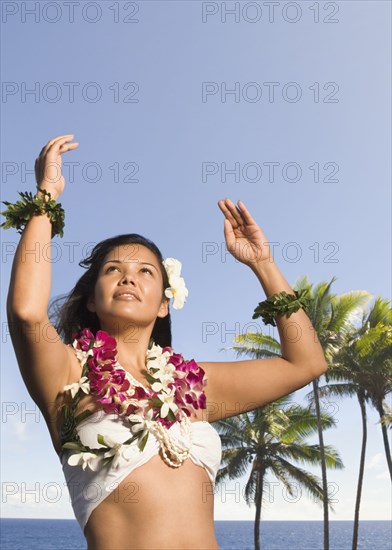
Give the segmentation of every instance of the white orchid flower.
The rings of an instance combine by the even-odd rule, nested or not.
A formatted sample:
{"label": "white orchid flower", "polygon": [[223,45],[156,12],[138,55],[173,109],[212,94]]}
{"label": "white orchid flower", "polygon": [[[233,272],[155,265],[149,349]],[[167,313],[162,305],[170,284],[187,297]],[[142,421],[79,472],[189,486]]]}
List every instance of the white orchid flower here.
{"label": "white orchid flower", "polygon": [[162,393],[158,395],[159,398],[163,403],[160,410],[160,415],[163,419],[164,418],[168,415],[170,409],[174,414],[178,410],[178,406],[174,403],[174,395],[172,394],[162,394]]}
{"label": "white orchid flower", "polygon": [[[176,370],[175,366],[173,364],[169,363],[167,363],[162,369],[161,367],[161,372],[164,377],[169,377],[173,378],[173,374]],[[157,373],[158,375],[160,374],[158,373]]]}
{"label": "white orchid flower", "polygon": [[168,357],[170,356],[170,352],[166,351],[163,354],[162,350],[163,348],[161,346],[154,344],[151,349],[146,352],[147,367],[150,369],[159,369],[165,366],[167,362]]}
{"label": "white orchid flower", "polygon": [[135,423],[131,426],[131,430],[133,434],[140,432],[142,433],[138,436],[140,440],[143,439],[147,432],[149,432],[153,427],[156,422],[151,419],[153,418],[154,410],[150,409],[144,414],[132,414],[127,417],[130,422]]}
{"label": "white orchid flower", "polygon": [[159,380],[151,385],[151,389],[155,392],[159,392],[160,391],[164,388],[161,382]]}
{"label": "white orchid flower", "polygon": [[169,354],[167,353],[169,352],[165,352],[165,356],[163,353],[161,356],[152,358],[147,360],[147,365],[148,369],[161,369],[166,363],[166,353]]}
{"label": "white orchid flower", "polygon": [[120,443],[113,441],[108,435],[103,437],[104,444],[111,449],[103,454],[104,458],[113,457],[111,464],[111,468],[117,469],[119,464],[122,459],[129,460],[125,453],[128,449],[129,445],[124,445]]}
{"label": "white orchid flower", "polygon": [[79,382],[74,383],[64,386],[64,391],[66,391],[70,390],[73,399],[80,388],[83,392],[87,394],[90,392],[90,385],[87,377],[85,376],[79,380]]}
{"label": "white orchid flower", "polygon": [[76,341],[75,339],[74,344],[75,353],[77,357],[81,364],[82,369],[83,368],[88,358],[88,357],[93,355],[93,350],[91,349],[87,351],[82,350],[75,347],[76,345]]}
{"label": "white orchid flower", "polygon": [[162,262],[164,266],[169,277],[173,275],[180,276],[182,265],[182,263],[174,258],[170,257],[171,258],[167,258]]}
{"label": "white orchid flower", "polygon": [[157,344],[154,343],[151,348],[147,350],[147,357],[152,356],[158,356],[162,354],[162,350],[163,348]]}
{"label": "white orchid flower", "polygon": [[170,366],[174,367],[172,369],[168,369],[168,372],[158,372],[154,375],[153,375],[156,379],[157,377],[157,382],[155,382],[151,385],[151,389],[155,392],[159,392],[163,390],[168,391],[170,391],[168,387],[170,383],[172,383],[174,378],[173,377],[173,372],[176,368],[172,365]]}
{"label": "white orchid flower", "polygon": [[186,297],[187,297],[189,293],[187,288],[186,288],[184,279],[180,275],[181,270],[182,266],[181,262],[173,258],[168,258],[162,261],[168,275],[169,287],[165,289],[165,296],[169,298],[173,298],[173,309],[181,309],[186,301]]}
{"label": "white orchid flower", "polygon": [[173,281],[172,279],[170,280],[171,286],[165,289],[165,295],[169,298],[173,298],[173,309],[182,309],[186,301],[186,297],[189,295],[188,290],[185,286],[185,281],[181,278],[177,278]]}
{"label": "white orchid flower", "polygon": [[68,460],[68,464],[72,466],[76,466],[81,465],[84,471],[87,466],[93,471],[97,471],[101,458],[95,454],[90,452],[82,452],[84,451],[78,453],[74,453],[70,456]]}
{"label": "white orchid flower", "polygon": [[[161,366],[159,370],[153,374],[151,375],[158,380],[162,378],[173,379],[173,375],[176,371],[176,367],[171,363],[167,362],[168,363],[162,366]],[[170,357],[167,359],[170,360]]]}

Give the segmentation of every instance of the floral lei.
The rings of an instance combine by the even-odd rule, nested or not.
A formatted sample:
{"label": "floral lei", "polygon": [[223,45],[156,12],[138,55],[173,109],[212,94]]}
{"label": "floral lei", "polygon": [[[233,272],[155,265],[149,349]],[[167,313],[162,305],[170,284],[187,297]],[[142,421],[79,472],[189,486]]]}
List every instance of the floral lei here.
{"label": "floral lei", "polygon": [[[173,424],[187,419],[195,409],[206,409],[206,399],[203,388],[207,383],[205,372],[194,360],[185,361],[181,354],[174,353],[172,348],[158,346],[151,340],[149,348],[146,353],[147,379],[151,386],[150,388],[138,386],[128,379],[126,370],[121,367],[116,359],[117,353],[116,340],[104,331],[98,330],[95,337],[89,329],[85,328],[79,333],[73,333],[73,345],[82,368],[80,381],[64,387],[64,391],[70,391],[72,398],[71,412],[65,404],[65,420],[61,432],[62,448],[79,451],[68,458],[68,465],[82,465],[83,469],[88,465],[92,470],[96,470],[101,462],[103,466],[109,463],[116,468],[121,458],[126,458],[126,451],[136,439],[140,452],[145,448],[150,431],[156,432],[156,428],[170,428]],[[112,441],[110,437],[99,434],[96,439],[102,447],[92,449],[82,444],[76,429],[77,424],[93,413],[89,410],[84,411],[75,418],[74,411],[83,394],[93,394],[105,413],[115,413],[128,420],[132,437],[122,444]]]}

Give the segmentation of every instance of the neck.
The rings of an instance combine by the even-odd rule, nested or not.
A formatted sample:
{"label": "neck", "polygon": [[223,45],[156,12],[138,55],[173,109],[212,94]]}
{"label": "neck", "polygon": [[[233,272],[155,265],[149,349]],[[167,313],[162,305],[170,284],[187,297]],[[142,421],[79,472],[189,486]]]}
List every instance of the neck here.
{"label": "neck", "polygon": [[144,327],[137,326],[128,322],[122,324],[117,322],[113,325],[101,323],[101,329],[116,339],[117,345],[117,359],[120,365],[125,369],[130,371],[134,370],[144,375],[146,372],[146,356],[151,336],[154,323]]}

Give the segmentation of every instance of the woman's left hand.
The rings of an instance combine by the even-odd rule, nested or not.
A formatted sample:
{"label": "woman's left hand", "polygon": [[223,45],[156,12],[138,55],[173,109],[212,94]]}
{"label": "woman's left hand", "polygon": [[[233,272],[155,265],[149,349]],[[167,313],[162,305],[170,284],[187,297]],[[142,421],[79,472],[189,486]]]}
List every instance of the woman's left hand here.
{"label": "woman's left hand", "polygon": [[230,199],[218,200],[218,205],[225,216],[224,225],[224,231],[227,248],[235,258],[250,267],[253,267],[263,262],[272,262],[273,260],[271,251],[267,240],[261,229],[250,214],[242,201],[238,200],[238,207]]}

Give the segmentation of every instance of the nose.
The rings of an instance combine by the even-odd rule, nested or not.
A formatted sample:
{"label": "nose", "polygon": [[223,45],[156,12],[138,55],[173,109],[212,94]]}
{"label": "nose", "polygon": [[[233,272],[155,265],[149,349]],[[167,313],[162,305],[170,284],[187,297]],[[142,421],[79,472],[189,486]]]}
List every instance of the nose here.
{"label": "nose", "polygon": [[135,285],[135,279],[133,274],[131,273],[126,273],[121,281],[121,284],[128,284],[128,280],[131,284]]}

